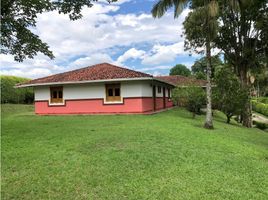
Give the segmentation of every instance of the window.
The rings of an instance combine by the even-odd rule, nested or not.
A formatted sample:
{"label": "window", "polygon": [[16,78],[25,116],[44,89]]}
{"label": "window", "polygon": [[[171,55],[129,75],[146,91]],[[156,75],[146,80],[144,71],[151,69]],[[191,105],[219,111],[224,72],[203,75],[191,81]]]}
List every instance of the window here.
{"label": "window", "polygon": [[170,98],[170,88],[168,88],[168,98]]}
{"label": "window", "polygon": [[51,87],[50,90],[51,98],[50,103],[63,103],[63,87]]}
{"label": "window", "polygon": [[158,93],[161,93],[162,91],[162,90],[161,86],[158,86]]}
{"label": "window", "polygon": [[107,84],[106,87],[106,102],[121,102],[121,95],[120,88],[120,84]]}

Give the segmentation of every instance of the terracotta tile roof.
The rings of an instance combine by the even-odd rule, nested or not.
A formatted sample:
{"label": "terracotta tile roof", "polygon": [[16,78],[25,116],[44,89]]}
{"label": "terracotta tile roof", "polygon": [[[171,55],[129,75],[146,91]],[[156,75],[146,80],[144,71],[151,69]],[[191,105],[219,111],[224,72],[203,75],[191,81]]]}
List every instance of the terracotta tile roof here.
{"label": "terracotta tile roof", "polygon": [[178,86],[185,86],[194,85],[198,86],[205,87],[207,82],[206,80],[201,80],[189,77],[182,76],[178,75],[172,75],[170,76],[157,76],[156,78],[169,83]]}
{"label": "terracotta tile roof", "polygon": [[106,63],[100,63],[102,64],[98,64],[91,66],[83,68],[58,74],[53,75],[46,77],[35,79],[21,84],[16,86],[21,86],[31,84],[53,83],[62,82],[69,82],[90,81],[96,80],[115,79],[134,78],[153,77],[153,76],[148,74],[136,71]]}

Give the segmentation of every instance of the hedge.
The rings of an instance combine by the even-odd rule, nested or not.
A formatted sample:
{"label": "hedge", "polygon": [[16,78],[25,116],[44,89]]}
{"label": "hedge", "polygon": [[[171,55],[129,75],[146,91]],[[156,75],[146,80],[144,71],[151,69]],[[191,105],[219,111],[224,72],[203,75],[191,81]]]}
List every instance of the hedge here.
{"label": "hedge", "polygon": [[259,102],[256,100],[252,100],[252,109],[256,112],[260,113],[268,117],[268,104],[263,103]]}
{"label": "hedge", "polygon": [[258,101],[265,104],[268,104],[268,97],[260,97],[256,100]]}
{"label": "hedge", "polygon": [[33,103],[34,97],[33,89],[31,88],[14,88],[15,85],[29,80],[30,79],[20,77],[12,76],[0,76],[1,80],[1,103],[13,103],[17,104],[21,103],[25,103],[30,104],[28,103]]}

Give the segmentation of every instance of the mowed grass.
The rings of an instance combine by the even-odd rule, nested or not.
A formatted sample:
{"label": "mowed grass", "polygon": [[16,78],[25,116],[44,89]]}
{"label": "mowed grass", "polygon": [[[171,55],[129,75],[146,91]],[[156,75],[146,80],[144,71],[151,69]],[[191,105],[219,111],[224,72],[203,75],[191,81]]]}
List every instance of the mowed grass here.
{"label": "mowed grass", "polygon": [[126,199],[135,199],[139,200],[148,199],[214,199],[268,199],[268,134],[261,130],[244,128],[236,124],[228,125],[224,123],[225,119],[219,112],[215,114],[215,130],[205,130],[202,126],[205,116],[199,116],[195,119],[191,119],[191,114],[183,109],[176,109],[153,115],[77,116],[34,116],[32,106],[14,105],[2,105],[2,190],[1,195],[2,199],[113,199],[117,200]]}

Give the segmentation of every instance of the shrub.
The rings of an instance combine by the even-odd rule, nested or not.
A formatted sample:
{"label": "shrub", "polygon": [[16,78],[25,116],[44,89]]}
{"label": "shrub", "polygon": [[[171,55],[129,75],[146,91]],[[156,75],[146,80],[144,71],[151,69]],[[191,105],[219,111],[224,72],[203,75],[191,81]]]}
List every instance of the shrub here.
{"label": "shrub", "polygon": [[205,96],[206,98],[205,92],[202,88],[194,86],[190,86],[186,87],[178,87],[173,90],[172,97],[173,100],[176,105],[182,106],[186,107],[189,111],[193,113],[193,119],[195,116],[195,114],[199,114],[201,113],[200,111],[202,107],[205,104],[206,100]]}
{"label": "shrub", "polygon": [[185,107],[187,106],[187,90],[184,88],[180,87],[176,87],[176,88],[172,90],[172,100],[175,105]]}
{"label": "shrub", "polygon": [[268,97],[260,97],[256,99],[258,100],[256,101],[262,102],[260,103],[268,104]]}
{"label": "shrub", "polygon": [[268,117],[268,104],[266,104],[259,102],[256,100],[252,100],[252,108],[254,111],[264,115]]}

